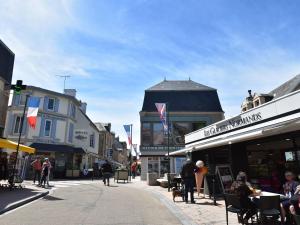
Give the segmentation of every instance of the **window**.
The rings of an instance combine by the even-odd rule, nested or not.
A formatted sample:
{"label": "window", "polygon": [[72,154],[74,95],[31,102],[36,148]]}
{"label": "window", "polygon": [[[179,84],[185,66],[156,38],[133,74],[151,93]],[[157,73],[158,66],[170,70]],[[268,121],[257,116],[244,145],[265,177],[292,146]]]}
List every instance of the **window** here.
{"label": "window", "polygon": [[69,129],[69,133],[68,140],[71,144],[73,142],[73,138],[74,128],[74,124],[72,123],[70,123]]}
{"label": "window", "polygon": [[14,128],[13,133],[18,134],[20,133],[21,125],[21,119],[22,121],[21,116],[17,116],[15,119]]}
{"label": "window", "polygon": [[74,118],[75,118],[76,111],[76,107],[72,102],[70,105],[70,116]]}
{"label": "window", "polygon": [[53,111],[54,111],[55,103],[55,99],[53,98],[49,98],[48,101],[47,109]]}
{"label": "window", "polygon": [[50,137],[51,133],[51,131],[52,121],[50,120],[46,120],[45,123],[44,132],[44,136],[49,137]]}
{"label": "window", "polygon": [[[164,131],[162,123],[153,123],[153,145],[156,146],[161,146],[167,143],[165,139]],[[166,138],[167,140],[167,137]]]}
{"label": "window", "polygon": [[20,100],[19,105],[25,105],[26,97],[26,96],[27,95],[24,94],[20,95]]}
{"label": "window", "polygon": [[90,134],[90,147],[94,147],[94,137],[95,137],[93,133],[91,136]]}
{"label": "window", "polygon": [[141,140],[143,146],[150,146],[151,144],[151,124],[149,123],[142,123],[142,133],[141,131],[142,135],[141,133],[142,142]]}
{"label": "window", "polygon": [[256,100],[254,104],[256,105],[254,106],[259,106],[259,100]]}

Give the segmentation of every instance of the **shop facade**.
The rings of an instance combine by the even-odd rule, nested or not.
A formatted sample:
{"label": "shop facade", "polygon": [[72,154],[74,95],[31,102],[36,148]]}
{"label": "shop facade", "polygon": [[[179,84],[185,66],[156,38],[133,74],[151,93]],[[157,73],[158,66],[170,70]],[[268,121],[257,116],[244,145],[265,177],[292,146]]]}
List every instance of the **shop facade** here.
{"label": "shop facade", "polygon": [[[140,113],[141,133],[141,143],[140,148],[141,156],[141,179],[146,181],[147,173],[156,173],[161,178],[169,169],[169,160],[167,156],[167,152],[173,152],[183,148],[185,143],[185,135],[191,132],[211,124],[224,118],[224,113],[221,107],[216,89],[202,85],[190,80],[184,81],[170,81],[164,80],[164,81],[146,90],[142,109]],[[168,112],[170,132],[169,141],[167,135],[165,135],[155,104],[156,103],[168,103]],[[184,157],[176,159],[171,158],[170,163],[170,170],[172,173],[177,172],[182,165]]]}
{"label": "shop facade", "polygon": [[[5,133],[5,137],[16,142],[20,131],[21,124],[23,121],[23,128],[21,138],[21,143],[35,148],[37,153],[28,160],[33,161],[38,155],[43,159],[48,157],[53,167],[52,174],[55,178],[73,177],[78,177],[84,169],[91,169],[98,158],[99,131],[86,114],[86,104],[76,99],[76,90],[71,89],[67,89],[64,93],[60,93],[37,87],[27,85],[27,89],[20,95],[13,95],[12,102],[8,109]],[[29,127],[26,120],[22,121],[21,117],[26,97],[26,94],[40,98],[40,102],[35,129]],[[28,174],[30,177],[30,162],[28,165]],[[24,157],[24,153],[20,153],[19,158]]]}
{"label": "shop facade", "polygon": [[171,155],[176,156],[190,154],[193,160],[203,160],[208,167],[210,174],[216,174],[216,166],[227,165],[231,168],[234,178],[239,171],[243,171],[247,172],[251,183],[257,187],[263,190],[275,192],[279,192],[284,181],[284,172],[288,170],[294,172],[298,177],[300,173],[300,92],[299,90],[274,99],[270,101],[248,110],[235,117],[218,122],[199,130],[185,136],[186,144],[184,149],[171,153]]}

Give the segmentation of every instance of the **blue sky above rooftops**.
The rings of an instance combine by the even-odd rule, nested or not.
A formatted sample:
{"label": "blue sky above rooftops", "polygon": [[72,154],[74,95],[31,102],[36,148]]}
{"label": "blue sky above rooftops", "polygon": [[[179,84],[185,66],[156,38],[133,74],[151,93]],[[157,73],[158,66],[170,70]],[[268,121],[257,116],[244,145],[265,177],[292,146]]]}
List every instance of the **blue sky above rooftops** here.
{"label": "blue sky above rooftops", "polygon": [[22,79],[27,84],[43,87],[57,91],[62,91],[64,81],[55,75],[72,75],[67,81],[66,88],[76,88],[78,98],[88,103],[88,115],[95,121],[112,122],[114,131],[126,141],[126,137],[122,125],[126,123],[134,123],[134,142],[139,142],[139,112],[142,106],[144,90],[166,78],[172,80],[192,78],[192,80],[217,89],[226,117],[239,113],[241,104],[249,89],[258,92],[268,92],[300,72],[299,58],[300,54],[300,19],[299,15],[300,2],[285,0],[273,1],[195,0],[180,1],[175,0],[81,1],[70,0],[56,1],[40,1],[36,0],[20,1],[10,1],[0,0],[0,37],[16,55],[13,80]]}

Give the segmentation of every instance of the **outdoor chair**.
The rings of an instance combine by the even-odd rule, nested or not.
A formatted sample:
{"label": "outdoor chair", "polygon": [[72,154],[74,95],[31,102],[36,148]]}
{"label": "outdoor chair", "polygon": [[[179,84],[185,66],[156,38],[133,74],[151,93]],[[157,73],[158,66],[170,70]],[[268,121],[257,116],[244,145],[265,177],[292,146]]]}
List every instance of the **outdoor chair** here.
{"label": "outdoor chair", "polygon": [[271,220],[273,225],[274,224],[275,224],[278,219],[281,215],[280,208],[280,196],[278,195],[274,195],[276,196],[260,196],[259,205],[260,219],[260,223],[262,224],[266,224],[266,220]]}
{"label": "outdoor chair", "polygon": [[293,215],[294,221],[296,225],[300,225],[300,215]]}
{"label": "outdoor chair", "polygon": [[240,197],[234,194],[224,194],[225,203],[226,213],[226,221],[227,225],[229,224],[228,221],[228,212],[237,214],[238,219],[243,217],[243,214],[248,210],[243,209],[241,203]]}

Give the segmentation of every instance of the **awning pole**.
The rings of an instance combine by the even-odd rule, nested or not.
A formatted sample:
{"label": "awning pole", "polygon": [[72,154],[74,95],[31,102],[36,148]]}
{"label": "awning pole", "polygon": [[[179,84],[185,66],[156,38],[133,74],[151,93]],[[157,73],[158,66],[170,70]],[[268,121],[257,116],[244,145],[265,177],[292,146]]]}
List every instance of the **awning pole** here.
{"label": "awning pole", "polygon": [[25,102],[23,112],[21,119],[20,123],[21,121],[19,132],[18,143],[17,141],[16,156],[15,163],[13,167],[13,177],[12,181],[13,181],[12,185],[14,186],[15,180],[15,172],[18,160],[18,156],[20,144],[22,132],[23,130],[23,125],[25,121],[25,115],[27,104],[27,103],[29,96],[30,95],[26,94]]}

